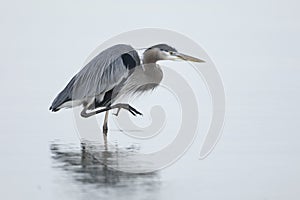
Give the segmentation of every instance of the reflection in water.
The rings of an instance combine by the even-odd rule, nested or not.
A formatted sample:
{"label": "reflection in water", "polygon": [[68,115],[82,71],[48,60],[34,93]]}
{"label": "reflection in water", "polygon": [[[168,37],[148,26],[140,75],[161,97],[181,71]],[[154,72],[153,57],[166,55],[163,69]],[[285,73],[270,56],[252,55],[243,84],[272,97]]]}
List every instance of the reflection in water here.
{"label": "reflection in water", "polygon": [[[156,199],[158,196],[160,185],[158,173],[133,174],[115,170],[121,163],[125,156],[134,152],[138,151],[138,149],[134,147],[122,149],[112,145],[106,146],[99,144],[83,143],[80,148],[73,145],[69,145],[56,143],[52,143],[50,147],[55,169],[62,169],[63,175],[69,179],[72,177],[71,180],[72,184],[75,184],[80,187],[81,191],[88,191],[84,198],[94,196],[103,198],[106,196],[107,198],[112,197],[116,199],[120,198],[123,199],[127,197],[133,199]],[[130,164],[130,162],[126,162],[126,165]]]}

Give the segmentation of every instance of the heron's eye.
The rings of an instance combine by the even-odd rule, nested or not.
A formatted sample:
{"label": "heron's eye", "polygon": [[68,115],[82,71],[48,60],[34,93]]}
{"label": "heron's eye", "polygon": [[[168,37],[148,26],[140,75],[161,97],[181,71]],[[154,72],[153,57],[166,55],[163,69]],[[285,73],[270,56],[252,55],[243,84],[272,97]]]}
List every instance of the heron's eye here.
{"label": "heron's eye", "polygon": [[170,54],[171,55],[175,54],[171,51]]}

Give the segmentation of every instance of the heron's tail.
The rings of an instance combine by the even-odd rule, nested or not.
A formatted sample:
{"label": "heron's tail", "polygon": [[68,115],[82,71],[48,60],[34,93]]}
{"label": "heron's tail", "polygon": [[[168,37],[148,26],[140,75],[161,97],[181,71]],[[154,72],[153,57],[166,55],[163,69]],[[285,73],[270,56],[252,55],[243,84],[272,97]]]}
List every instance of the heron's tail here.
{"label": "heron's tail", "polygon": [[53,112],[56,112],[60,110],[59,108],[56,108],[52,106],[50,106],[49,110]]}
{"label": "heron's tail", "polygon": [[59,106],[61,106],[65,101],[60,100],[61,98],[61,92],[54,100],[52,104],[49,109],[50,110],[53,112],[56,112],[60,110]]}
{"label": "heron's tail", "polygon": [[60,110],[61,109],[60,106],[66,102],[70,101],[71,99],[69,94],[66,90],[65,88],[64,90],[59,93],[57,97],[56,97],[52,103],[52,104],[49,109],[50,110],[53,112],[56,112]]}
{"label": "heron's tail", "polygon": [[53,112],[56,112],[60,110],[61,109],[60,106],[66,102],[71,100],[72,98],[72,91],[73,85],[75,81],[75,77],[73,77],[66,87],[59,93],[52,103],[52,104],[49,109],[50,110]]}

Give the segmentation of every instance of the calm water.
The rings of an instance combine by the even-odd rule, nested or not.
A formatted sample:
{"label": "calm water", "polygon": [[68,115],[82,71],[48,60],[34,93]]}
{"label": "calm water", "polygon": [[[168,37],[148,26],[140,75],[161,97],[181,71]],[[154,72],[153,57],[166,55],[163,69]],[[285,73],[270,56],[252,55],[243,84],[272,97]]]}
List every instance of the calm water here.
{"label": "calm water", "polygon": [[113,152],[108,150],[108,148],[100,145],[91,146],[85,145],[80,148],[70,145],[56,143],[52,143],[50,147],[53,161],[53,169],[57,171],[62,177],[56,178],[62,181],[71,182],[71,184],[77,185],[80,187],[80,191],[73,191],[75,194],[79,192],[80,198],[84,199],[93,197],[99,199],[108,199],[110,198],[117,199],[121,197],[125,199],[128,198],[154,199],[158,197],[161,183],[159,173],[134,174],[113,170],[119,163],[118,158],[125,154],[129,154],[133,149],[118,150]]}

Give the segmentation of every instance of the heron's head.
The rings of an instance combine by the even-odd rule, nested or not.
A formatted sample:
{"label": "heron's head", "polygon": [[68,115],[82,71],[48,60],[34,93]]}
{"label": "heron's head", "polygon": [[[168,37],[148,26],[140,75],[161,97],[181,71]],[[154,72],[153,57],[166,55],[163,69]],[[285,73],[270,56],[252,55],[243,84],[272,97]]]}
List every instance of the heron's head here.
{"label": "heron's head", "polygon": [[143,59],[145,63],[155,63],[156,61],[163,60],[169,60],[178,61],[182,60],[196,62],[205,62],[205,61],[179,52],[174,48],[166,44],[158,44],[146,49],[143,55],[144,58]]}

